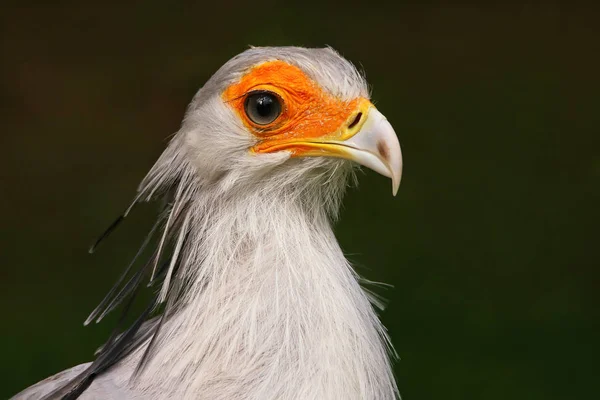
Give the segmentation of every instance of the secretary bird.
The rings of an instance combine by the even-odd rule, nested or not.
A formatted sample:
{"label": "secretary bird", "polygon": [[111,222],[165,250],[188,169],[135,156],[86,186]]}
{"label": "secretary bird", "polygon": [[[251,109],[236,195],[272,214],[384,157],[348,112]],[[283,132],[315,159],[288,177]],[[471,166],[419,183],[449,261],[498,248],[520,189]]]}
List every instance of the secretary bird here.
{"label": "secretary bird", "polygon": [[228,400],[363,399],[388,400],[399,396],[389,359],[394,350],[376,314],[377,298],[360,287],[360,279],[343,255],[332,229],[346,187],[354,179],[354,161],[392,179],[392,194],[397,194],[403,166],[399,141],[388,120],[370,103],[367,83],[354,66],[330,48],[260,47],[248,49],[225,63],[194,96],[179,130],[140,185],[132,205],[100,239],[112,231],[137,202],[166,198],[164,209],[136,257],[143,253],[147,244],[156,242],[151,258],[136,271],[130,265],[85,323],[100,320],[121,303],[126,314],[145,276],[158,289],[150,305],[128,329],[118,328],[97,352],[95,361],[68,369],[17,394],[13,399],[195,399]]}

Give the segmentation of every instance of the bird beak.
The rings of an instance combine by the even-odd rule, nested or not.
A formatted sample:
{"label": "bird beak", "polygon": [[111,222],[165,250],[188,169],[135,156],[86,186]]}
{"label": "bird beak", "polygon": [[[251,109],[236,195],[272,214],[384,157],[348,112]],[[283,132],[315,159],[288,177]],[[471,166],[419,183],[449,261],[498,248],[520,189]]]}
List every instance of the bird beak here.
{"label": "bird beak", "polygon": [[392,191],[394,196],[396,195],[400,184],[403,163],[400,145],[396,134],[388,120],[368,100],[363,98],[355,109],[337,131],[318,137],[271,137],[263,140],[253,147],[252,151],[256,153],[269,153],[282,150],[289,151],[293,157],[314,157],[319,156],[343,158],[354,161],[392,179]]}
{"label": "bird beak", "polygon": [[388,120],[372,105],[366,110],[367,114],[366,118],[357,131],[350,137],[333,145],[341,146],[337,151],[339,152],[338,157],[340,157],[352,160],[385,176],[392,179],[392,192],[394,196],[396,195],[400,184],[403,164],[401,148],[396,134]]}

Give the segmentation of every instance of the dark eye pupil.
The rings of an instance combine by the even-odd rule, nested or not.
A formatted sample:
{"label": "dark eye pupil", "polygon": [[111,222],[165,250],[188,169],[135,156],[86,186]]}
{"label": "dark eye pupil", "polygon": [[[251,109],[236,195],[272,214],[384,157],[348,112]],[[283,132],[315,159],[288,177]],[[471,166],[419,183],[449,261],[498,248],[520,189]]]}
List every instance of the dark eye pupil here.
{"label": "dark eye pupil", "polygon": [[259,91],[249,94],[246,99],[245,108],[246,113],[253,122],[260,125],[265,125],[274,121],[281,114],[281,105],[278,96],[270,92]]}
{"label": "dark eye pupil", "polygon": [[259,116],[263,117],[267,117],[272,114],[274,106],[274,99],[267,95],[261,95],[256,101],[256,111]]}

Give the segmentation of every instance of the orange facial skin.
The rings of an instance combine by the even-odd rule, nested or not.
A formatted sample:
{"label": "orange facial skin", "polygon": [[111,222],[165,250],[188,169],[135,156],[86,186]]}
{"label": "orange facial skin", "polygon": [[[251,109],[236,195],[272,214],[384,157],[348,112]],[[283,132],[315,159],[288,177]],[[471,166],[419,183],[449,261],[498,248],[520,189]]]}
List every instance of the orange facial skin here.
{"label": "orange facial skin", "polygon": [[[345,135],[341,128],[350,125],[358,113],[371,104],[367,99],[357,98],[350,101],[343,101],[327,93],[298,68],[282,61],[272,61],[258,65],[250,70],[236,83],[228,87],[223,93],[222,97],[235,111],[248,129],[262,140],[251,149],[257,153],[266,153],[284,149],[290,151],[293,156],[299,156],[315,150],[309,143],[314,141],[343,140]],[[268,125],[258,125],[251,121],[246,114],[244,107],[246,97],[251,91],[267,90],[279,96],[282,108],[280,116]]]}

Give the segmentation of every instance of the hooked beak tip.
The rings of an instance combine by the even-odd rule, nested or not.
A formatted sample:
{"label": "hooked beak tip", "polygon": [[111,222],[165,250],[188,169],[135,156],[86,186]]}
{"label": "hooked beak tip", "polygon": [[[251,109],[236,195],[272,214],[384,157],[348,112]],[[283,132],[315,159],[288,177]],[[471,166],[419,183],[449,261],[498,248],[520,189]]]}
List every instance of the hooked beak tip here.
{"label": "hooked beak tip", "polygon": [[397,195],[399,188],[400,184],[400,180],[399,176],[398,178],[393,177],[395,178],[392,178],[392,193],[394,197]]}

